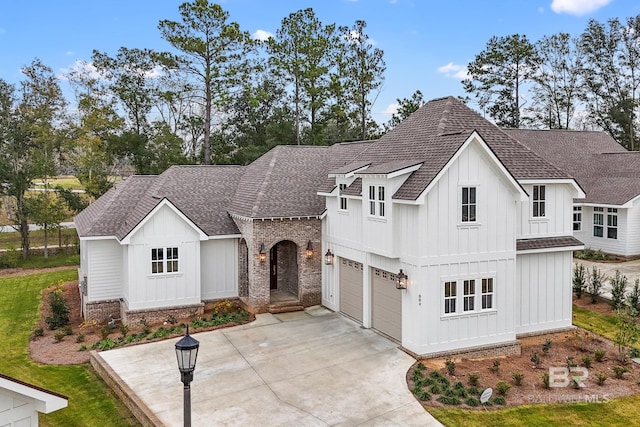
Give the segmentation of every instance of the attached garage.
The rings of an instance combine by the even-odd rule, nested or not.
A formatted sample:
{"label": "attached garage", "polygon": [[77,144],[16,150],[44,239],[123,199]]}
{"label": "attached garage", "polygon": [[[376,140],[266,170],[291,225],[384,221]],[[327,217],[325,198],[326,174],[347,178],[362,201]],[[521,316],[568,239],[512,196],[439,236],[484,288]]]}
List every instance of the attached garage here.
{"label": "attached garage", "polygon": [[340,311],[360,322],[363,320],[363,264],[343,258],[341,258],[340,267]]}
{"label": "attached garage", "polygon": [[372,278],[372,327],[394,339],[401,341],[402,337],[402,291],[396,289],[395,282],[396,278],[395,274],[382,270],[373,268],[371,276]]}

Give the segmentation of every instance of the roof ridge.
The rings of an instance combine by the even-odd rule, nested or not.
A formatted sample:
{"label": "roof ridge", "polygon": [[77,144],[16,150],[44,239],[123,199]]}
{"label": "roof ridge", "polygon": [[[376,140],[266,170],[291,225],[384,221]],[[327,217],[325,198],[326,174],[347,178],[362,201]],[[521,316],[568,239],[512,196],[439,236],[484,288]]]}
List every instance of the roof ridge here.
{"label": "roof ridge", "polygon": [[[449,116],[451,112],[452,102],[452,97],[447,97],[439,100],[446,100],[445,105],[441,112],[437,127],[436,136],[438,136],[446,134],[446,127],[449,121]],[[433,100],[436,101],[438,100]]]}

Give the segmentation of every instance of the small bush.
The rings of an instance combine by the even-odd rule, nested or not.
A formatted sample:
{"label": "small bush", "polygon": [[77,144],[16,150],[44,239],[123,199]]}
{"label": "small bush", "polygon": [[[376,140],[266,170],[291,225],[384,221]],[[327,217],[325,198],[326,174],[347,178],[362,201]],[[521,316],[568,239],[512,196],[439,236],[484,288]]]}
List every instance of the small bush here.
{"label": "small bush", "polygon": [[482,394],[482,390],[479,388],[474,386],[467,388],[468,394],[472,395],[479,396]]}
{"label": "small bush", "polygon": [[123,323],[119,323],[118,327],[122,337],[126,337],[129,332],[129,326]]}
{"label": "small bush", "polygon": [[423,371],[425,368],[425,366],[421,361],[417,363],[415,367],[415,370],[419,371]]}
{"label": "small bush", "polygon": [[611,291],[611,302],[614,310],[622,308],[624,304],[625,299],[625,295],[627,283],[627,278],[625,275],[621,274],[619,270],[616,270],[614,277],[610,279]]}
{"label": "small bush", "polygon": [[498,396],[493,399],[493,402],[498,405],[505,406],[506,404],[506,399],[502,396]]}
{"label": "small bush", "polygon": [[66,335],[70,336],[73,335],[73,331],[71,326],[69,325],[65,325],[65,326],[61,328],[61,332],[62,330]]}
{"label": "small bush", "polygon": [[508,383],[504,381],[498,381],[496,385],[496,390],[498,394],[502,396],[506,396],[507,392],[511,388],[511,384]]}
{"label": "small bush", "polygon": [[85,337],[84,333],[78,333],[76,336],[76,343],[81,343],[85,341]]}
{"label": "small bush", "polygon": [[108,338],[112,331],[112,329],[109,325],[105,325],[100,329],[102,341]]}
{"label": "small bush", "polygon": [[167,318],[166,322],[167,322],[172,325],[175,325],[177,322],[177,320],[175,316],[173,315],[169,315]]}
{"label": "small bush", "polygon": [[534,362],[534,364],[536,368],[540,366],[542,363],[542,359],[539,357],[537,352],[533,352],[530,359],[533,364]]}
{"label": "small bush", "polygon": [[548,354],[548,353],[551,348],[553,343],[551,340],[552,339],[546,339],[545,342],[542,347],[543,352],[545,355]]}
{"label": "small bush", "polygon": [[613,369],[615,376],[616,379],[622,379],[624,374],[630,372],[629,368],[625,366],[617,365],[613,367]]}
{"label": "small bush", "polygon": [[523,385],[522,384],[522,381],[525,375],[519,372],[515,372],[511,376],[514,382],[514,385],[519,386]]}
{"label": "small bush", "polygon": [[418,393],[416,393],[417,398],[421,401],[427,401],[431,400],[431,395],[426,391],[421,389]]}
{"label": "small bush", "polygon": [[601,372],[597,372],[595,375],[596,379],[596,383],[600,386],[603,386],[607,378],[607,376],[606,374]]}
{"label": "small bush", "polygon": [[491,371],[494,372],[494,373],[499,371],[500,367],[500,360],[496,360],[498,359],[494,360],[492,365],[490,368]]}
{"label": "small bush", "polygon": [[596,362],[601,362],[603,361],[606,354],[606,351],[601,349],[596,349],[593,354],[594,354],[594,358]]}
{"label": "small bush", "polygon": [[592,359],[590,355],[588,354],[586,354],[582,356],[582,361],[584,366],[589,369],[592,365]]}
{"label": "small bush", "polygon": [[48,299],[50,315],[44,318],[50,329],[54,330],[67,325],[69,322],[70,307],[63,294],[62,284],[60,284],[56,289],[49,293]]}
{"label": "small bush", "polygon": [[636,348],[632,347],[630,347],[628,353],[629,357],[634,358],[640,358],[640,350]]}
{"label": "small bush", "polygon": [[479,378],[479,374],[475,373],[470,373],[468,376],[468,384],[471,386],[476,387],[478,386]]}
{"label": "small bush", "polygon": [[423,375],[422,371],[414,370],[412,375],[411,377],[412,381],[416,382],[416,383],[422,380],[423,379]]}
{"label": "small bush", "polygon": [[455,362],[453,359],[447,358],[445,362],[445,364],[448,374],[452,376],[455,374],[456,363]]}
{"label": "small bush", "polygon": [[42,328],[36,328],[34,331],[34,336],[36,337],[40,337],[44,336],[44,329]]}
{"label": "small bush", "polygon": [[636,279],[633,288],[631,292],[627,295],[625,300],[627,305],[632,309],[633,309],[636,315],[640,314],[640,279]]}
{"label": "small bush", "polygon": [[606,279],[606,278],[600,271],[596,266],[593,266],[592,271],[589,278],[588,291],[591,298],[591,303],[595,304],[602,291],[602,288]]}
{"label": "small bush", "polygon": [[79,351],[86,351],[88,349],[86,345],[84,344],[82,344],[79,348],[78,352]]}
{"label": "small bush", "polygon": [[61,330],[60,330],[56,332],[54,336],[56,342],[61,342],[67,335],[65,331]]}
{"label": "small bush", "polygon": [[460,403],[460,398],[456,396],[447,396],[441,395],[443,396],[438,397],[437,401],[446,405],[459,405]]}
{"label": "small bush", "polygon": [[468,406],[475,407],[479,406],[480,403],[478,399],[472,396],[469,396],[465,401],[465,402]]}
{"label": "small bush", "polygon": [[573,291],[576,296],[576,298],[580,299],[582,295],[586,290],[586,270],[584,265],[576,263],[573,273]]}
{"label": "small bush", "polygon": [[573,356],[568,356],[566,359],[566,365],[569,369],[577,366],[577,363],[575,361]]}
{"label": "small bush", "polygon": [[550,377],[548,372],[544,372],[542,375],[542,382],[545,389],[549,389],[550,387]]}
{"label": "small bush", "polygon": [[433,384],[429,389],[429,391],[433,394],[438,394],[442,393],[442,388],[437,384]]}

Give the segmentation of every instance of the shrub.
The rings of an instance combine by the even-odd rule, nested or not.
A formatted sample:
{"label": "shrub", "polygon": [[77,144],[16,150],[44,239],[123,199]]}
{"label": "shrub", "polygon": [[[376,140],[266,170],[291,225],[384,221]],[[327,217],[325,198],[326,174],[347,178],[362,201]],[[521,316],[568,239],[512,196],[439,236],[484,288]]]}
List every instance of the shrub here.
{"label": "shrub", "polygon": [[511,388],[511,384],[508,383],[504,381],[500,381],[496,383],[496,390],[499,395],[504,396],[505,396],[510,388]]}
{"label": "shrub", "polygon": [[167,320],[166,320],[169,324],[174,325],[177,323],[177,320],[175,316],[173,315],[168,315]]}
{"label": "shrub", "polygon": [[79,351],[86,351],[88,349],[86,345],[84,344],[82,344],[79,348],[78,352]]}
{"label": "shrub", "polygon": [[473,395],[479,396],[482,394],[482,390],[479,388],[474,386],[467,388],[468,394]]}
{"label": "shrub", "polygon": [[478,399],[472,396],[469,396],[465,401],[465,402],[468,406],[475,407],[479,406],[480,403]]}
{"label": "shrub", "polygon": [[45,320],[51,330],[53,330],[65,326],[69,323],[69,319],[70,307],[67,301],[63,295],[63,291],[60,285],[56,289],[49,293],[48,299],[50,314]]}
{"label": "shrub", "polygon": [[590,355],[588,354],[586,354],[582,356],[582,361],[585,367],[589,369],[592,365],[592,360]]}
{"label": "shrub", "polygon": [[471,386],[475,387],[478,385],[479,379],[479,374],[475,373],[470,373],[468,376],[468,384]]}
{"label": "shrub", "polygon": [[500,360],[496,360],[498,359],[494,360],[492,365],[490,369],[494,373],[499,371],[500,367]]}
{"label": "shrub", "polygon": [[624,374],[630,372],[629,367],[617,365],[613,367],[613,369],[615,376],[616,379],[622,379]]}
{"label": "shrub", "polygon": [[632,290],[626,297],[626,304],[633,310],[636,315],[640,314],[640,279],[636,279]]}
{"label": "shrub", "polygon": [[446,368],[449,375],[453,376],[455,373],[456,364],[454,360],[453,359],[447,358],[445,362]]}
{"label": "shrub", "polygon": [[629,357],[634,358],[640,358],[640,350],[636,348],[632,347],[629,349],[628,355],[629,353]]}
{"label": "shrub", "polygon": [[542,363],[542,359],[538,356],[537,352],[533,352],[530,359],[533,364],[534,362],[534,364],[536,368],[540,366]]}
{"label": "shrub", "polygon": [[427,401],[431,400],[431,395],[426,391],[421,389],[416,394],[417,398],[421,401]]}
{"label": "shrub", "polygon": [[65,331],[61,330],[60,330],[56,332],[54,336],[56,342],[60,342],[63,341],[64,337],[68,336],[67,335]]}
{"label": "shrub", "polygon": [[548,372],[544,372],[542,375],[542,381],[544,388],[549,389],[550,387],[550,377]]}
{"label": "shrub", "polygon": [[129,326],[123,323],[119,323],[118,327],[122,337],[126,337],[129,331]]}
{"label": "shrub", "polygon": [[85,335],[82,333],[78,333],[76,336],[76,343],[81,343],[85,341]]}
{"label": "shrub", "polygon": [[627,278],[625,275],[621,274],[619,270],[616,270],[614,277],[610,279],[611,291],[611,300],[614,311],[623,307],[624,303],[627,283]]}
{"label": "shrub", "polygon": [[67,336],[73,335],[73,331],[71,326],[69,325],[65,325],[65,326],[61,328],[61,332],[62,330]]}
{"label": "shrub", "polygon": [[422,371],[416,370],[414,370],[411,378],[412,380],[413,381],[417,383],[418,382],[423,379],[423,375]]}
{"label": "shrub", "polygon": [[104,325],[101,329],[101,336],[102,340],[105,340],[111,334],[112,330],[112,328],[108,325]]}
{"label": "shrub", "polygon": [[430,392],[434,394],[438,394],[442,393],[442,389],[441,389],[440,385],[436,384],[433,384],[429,389]]}
{"label": "shrub", "polygon": [[516,372],[512,374],[512,378],[516,386],[520,386],[522,385],[522,381],[525,375],[519,372]]}
{"label": "shrub", "polygon": [[443,396],[438,397],[437,401],[446,405],[459,405],[460,403],[460,398],[456,396],[447,396],[441,395]]}
{"label": "shrub", "polygon": [[579,299],[586,290],[586,270],[583,264],[576,263],[574,268],[573,275],[573,291],[577,298]]}
{"label": "shrub", "polygon": [[545,355],[548,354],[548,353],[551,348],[553,343],[552,343],[551,339],[546,339],[545,342],[542,347],[543,352]]}
{"label": "shrub", "polygon": [[588,292],[591,298],[591,302],[595,304],[602,291],[602,288],[606,279],[605,277],[596,266],[593,266],[592,271],[589,278],[588,288]]}
{"label": "shrub", "polygon": [[494,398],[493,401],[495,404],[503,406],[506,405],[506,399],[502,396],[498,396]]}
{"label": "shrub", "polygon": [[627,359],[628,351],[628,347],[638,342],[638,338],[640,337],[640,329],[637,323],[637,320],[633,312],[630,308],[626,307],[621,309],[616,310],[616,331],[613,340],[618,349],[619,360],[624,363]]}
{"label": "shrub", "polygon": [[569,369],[577,366],[577,364],[574,360],[573,356],[568,356],[566,359],[566,364]]}
{"label": "shrub", "polygon": [[34,331],[34,336],[36,337],[40,337],[44,336],[44,329],[42,328],[36,328]]}
{"label": "shrub", "polygon": [[417,363],[415,367],[415,370],[419,371],[423,371],[425,368],[425,366],[421,361]]}
{"label": "shrub", "polygon": [[601,362],[603,361],[606,354],[606,351],[601,349],[596,349],[594,352],[594,358],[596,362]]}
{"label": "shrub", "polygon": [[595,375],[596,379],[596,383],[600,386],[604,385],[606,378],[607,380],[607,376],[606,374],[601,372],[597,372]]}

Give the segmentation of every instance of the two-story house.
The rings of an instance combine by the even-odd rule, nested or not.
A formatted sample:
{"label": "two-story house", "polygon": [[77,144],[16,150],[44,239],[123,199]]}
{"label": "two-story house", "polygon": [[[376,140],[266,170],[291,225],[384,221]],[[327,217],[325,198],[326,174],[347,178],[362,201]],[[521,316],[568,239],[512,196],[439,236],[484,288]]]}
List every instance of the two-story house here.
{"label": "two-story house", "polygon": [[[174,167],[157,177],[131,177],[103,196],[76,219],[81,240],[84,316],[104,319],[106,311],[115,310],[125,319],[195,313],[210,299],[237,297],[256,313],[282,308],[274,306],[275,296],[288,295],[299,308],[320,303],[388,336],[415,354],[430,355],[475,350],[507,353],[520,351],[516,336],[571,328],[571,285],[572,251],[583,247],[572,235],[572,200],[586,196],[571,176],[547,161],[452,97],[432,100],[378,141],[338,144],[328,147],[278,146],[247,167]],[[93,248],[108,246],[111,254],[105,266],[105,253]]]}

